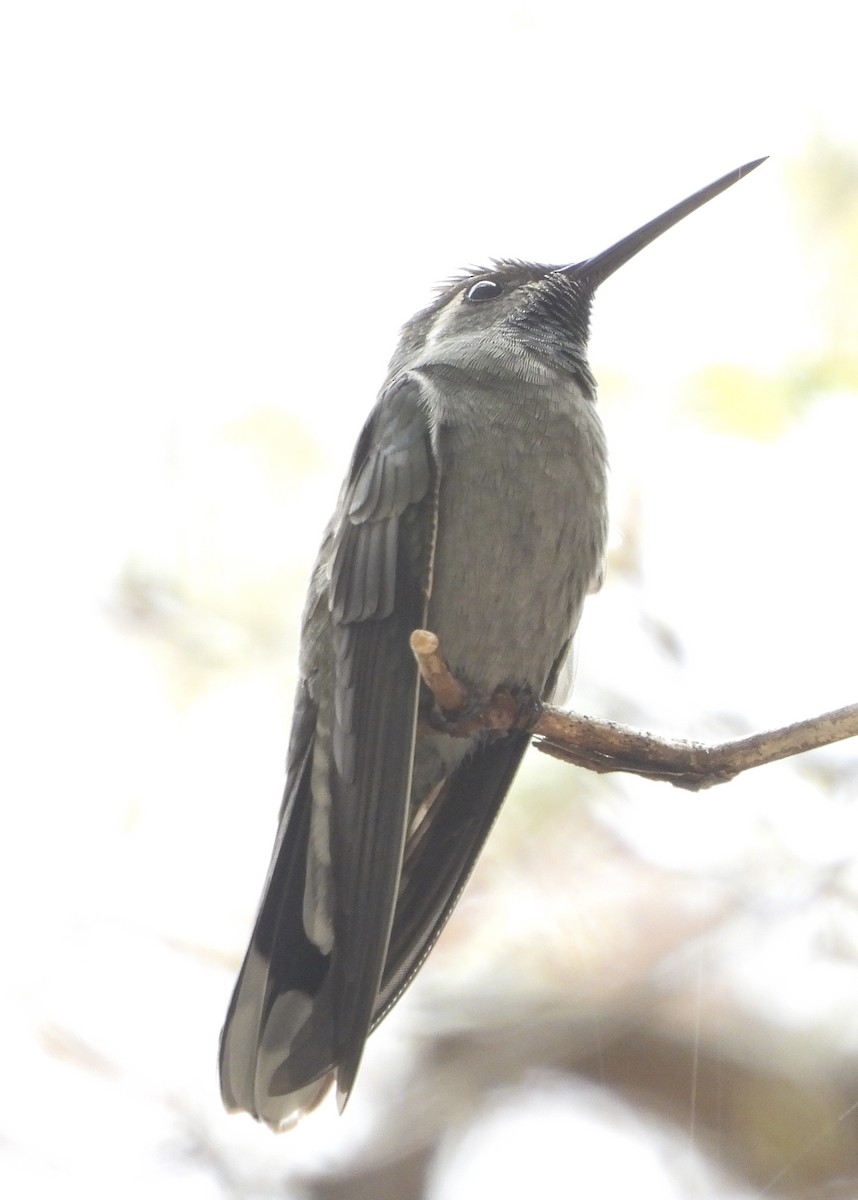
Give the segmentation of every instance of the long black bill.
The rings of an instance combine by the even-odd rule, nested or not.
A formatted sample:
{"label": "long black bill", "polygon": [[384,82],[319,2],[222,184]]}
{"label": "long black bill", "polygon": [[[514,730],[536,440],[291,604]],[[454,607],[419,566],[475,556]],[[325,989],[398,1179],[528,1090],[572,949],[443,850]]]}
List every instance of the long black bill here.
{"label": "long black bill", "polygon": [[767,156],[741,166],[700,190],[644,225],[595,257],[561,268],[563,274],[570,274],[588,281],[594,290],[609,276],[655,239],[697,209],[730,187],[766,161]]}

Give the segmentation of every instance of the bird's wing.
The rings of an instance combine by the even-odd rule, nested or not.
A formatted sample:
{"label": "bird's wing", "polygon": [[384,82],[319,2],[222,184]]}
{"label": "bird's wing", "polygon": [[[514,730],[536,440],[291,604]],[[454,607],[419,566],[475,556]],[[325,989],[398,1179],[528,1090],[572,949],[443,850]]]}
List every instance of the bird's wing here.
{"label": "bird's wing", "polygon": [[331,850],[334,885],[334,948],[332,987],[338,1091],[342,1102],[350,1091],[371,1025],[386,955],[398,890],[409,808],[419,677],[409,643],[410,634],[425,623],[435,519],[435,472],[426,413],[420,403],[419,383],[408,380],[382,401],[374,421],[359,443],[331,575],[331,602],[334,627],[335,681]]}
{"label": "bird's wing", "polygon": [[436,476],[428,422],[418,383],[407,375],[383,392],[361,435],[317,576],[318,600],[308,608],[304,639],[317,642],[309,657],[318,676],[301,685],[290,750],[286,793],[275,849],[253,936],[234,994],[221,1041],[221,1087],[228,1108],[243,1108],[276,1127],[317,1101],[327,1085],[325,1076],[335,1067],[341,1101],[349,1094],[376,1006],[398,890],[408,815],[419,681],[408,635],[424,623],[434,535]]}
{"label": "bird's wing", "polygon": [[[511,730],[505,733],[485,733],[476,747],[447,778],[431,804],[407,837],[399,894],[381,989],[377,1000],[374,1025],[378,1024],[396,1003],[425,960],[459,900],[532,737],[528,732]],[[572,651],[572,638],[560,650],[545,685],[541,699],[551,700],[558,686],[558,679]]]}
{"label": "bird's wing", "polygon": [[402,880],[381,988],[378,996],[373,1025],[378,1024],[399,999],[427,957],[460,898],[529,743],[530,734],[512,730],[504,735],[492,734],[452,772],[406,844]]}

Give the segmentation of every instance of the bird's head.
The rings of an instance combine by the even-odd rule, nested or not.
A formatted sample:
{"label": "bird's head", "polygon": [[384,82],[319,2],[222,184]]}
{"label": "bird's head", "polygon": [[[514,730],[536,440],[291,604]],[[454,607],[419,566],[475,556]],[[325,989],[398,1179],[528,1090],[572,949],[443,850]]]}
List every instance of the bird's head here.
{"label": "bird's head", "polygon": [[655,239],[761,164],[761,158],[731,172],[677,204],[599,254],[580,262],[555,266],[515,260],[497,260],[488,268],[471,270],[443,285],[436,299],[405,325],[391,370],[415,367],[457,370],[488,381],[498,372],[537,377],[566,372],[593,384],[585,361],[593,296],[601,283]]}

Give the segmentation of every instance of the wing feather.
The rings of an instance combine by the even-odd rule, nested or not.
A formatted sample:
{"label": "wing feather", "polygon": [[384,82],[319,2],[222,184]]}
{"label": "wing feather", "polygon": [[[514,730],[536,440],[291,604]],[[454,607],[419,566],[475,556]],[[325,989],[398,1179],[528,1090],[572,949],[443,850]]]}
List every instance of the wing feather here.
{"label": "wing feather", "polygon": [[305,615],[302,662],[306,675],[293,729],[285,798],[272,862],[250,946],[236,986],[221,1041],[222,1090],[227,1107],[245,1109],[276,1128],[317,1101],[335,1070],[341,1099],[348,1095],[375,1012],[396,904],[408,818],[419,678],[409,646],[409,634],[425,622],[434,519],[436,469],[419,382],[407,375],[385,390],[364,429],[314,578],[321,591]]}
{"label": "wing feather", "polygon": [[431,950],[462,894],[531,739],[527,732],[491,736],[449,776],[424,819],[406,845],[404,867],[385,968],[374,1016],[374,1025],[378,1024],[401,996]]}

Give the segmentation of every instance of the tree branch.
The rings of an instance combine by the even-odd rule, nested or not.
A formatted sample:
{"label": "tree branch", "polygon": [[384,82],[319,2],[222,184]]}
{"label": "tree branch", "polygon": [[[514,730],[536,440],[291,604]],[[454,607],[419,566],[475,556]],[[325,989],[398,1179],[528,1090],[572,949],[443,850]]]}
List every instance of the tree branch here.
{"label": "tree branch", "polygon": [[508,692],[500,689],[475,714],[466,689],[451,673],[441,653],[437,635],[419,629],[411,635],[411,646],[425,683],[433,693],[447,721],[445,728],[453,736],[469,736],[478,729],[526,728],[536,736],[535,747],[550,756],[599,772],[622,771],[696,791],[731,779],[746,770],[858,735],[858,703],[774,730],[715,745],[663,738],[613,723],[543,705],[523,719],[521,704]]}

